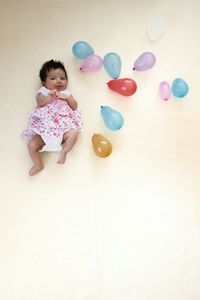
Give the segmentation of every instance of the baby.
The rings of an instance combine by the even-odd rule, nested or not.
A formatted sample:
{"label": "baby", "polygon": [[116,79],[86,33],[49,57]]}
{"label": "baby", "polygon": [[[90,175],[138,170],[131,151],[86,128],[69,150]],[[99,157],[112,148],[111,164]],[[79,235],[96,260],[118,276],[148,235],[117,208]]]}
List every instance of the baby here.
{"label": "baby", "polygon": [[40,151],[53,151],[60,152],[58,163],[61,164],[65,163],[67,153],[71,150],[77,140],[78,134],[82,129],[81,113],[77,110],[78,106],[77,102],[67,89],[68,81],[68,77],[64,65],[59,61],[51,60],[44,63],[39,74],[41,80],[42,86],[36,94],[37,107],[33,111],[30,116],[28,123],[28,127],[22,132],[28,141],[28,149],[34,164],[28,174],[32,176],[40,171],[44,168],[41,158]]}

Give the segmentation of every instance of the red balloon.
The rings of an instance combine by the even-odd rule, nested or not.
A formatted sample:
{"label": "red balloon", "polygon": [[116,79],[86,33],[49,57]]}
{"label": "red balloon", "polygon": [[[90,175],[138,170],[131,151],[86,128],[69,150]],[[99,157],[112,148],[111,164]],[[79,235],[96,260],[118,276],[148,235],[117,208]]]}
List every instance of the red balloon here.
{"label": "red balloon", "polygon": [[122,78],[120,79],[115,79],[111,80],[107,83],[109,88],[114,91],[120,94],[125,96],[129,96],[133,95],[136,91],[137,89],[137,85],[135,81],[129,78]]}

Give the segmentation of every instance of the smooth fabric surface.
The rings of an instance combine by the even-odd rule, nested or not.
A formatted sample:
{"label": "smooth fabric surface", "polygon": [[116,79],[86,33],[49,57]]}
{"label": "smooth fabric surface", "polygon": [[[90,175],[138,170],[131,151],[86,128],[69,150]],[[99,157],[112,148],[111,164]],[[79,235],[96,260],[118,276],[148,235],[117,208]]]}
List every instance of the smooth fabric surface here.
{"label": "smooth fabric surface", "polygon": [[[200,299],[200,178],[200,99],[199,95],[200,61],[200,2],[196,0],[169,1],[137,0],[84,1],[54,0],[17,1],[7,0],[0,3],[0,67],[1,87],[0,110],[0,168],[1,172],[0,207],[0,300],[137,300],[150,299],[155,300]],[[32,165],[25,142],[19,134],[26,127],[29,114],[35,106],[35,94],[40,86],[38,73],[42,63],[53,58],[63,61],[68,72],[70,91],[77,100],[83,116],[84,127],[75,146],[69,154],[64,165],[57,165],[58,153],[42,153],[45,169],[31,178],[28,172]],[[94,49],[95,53],[103,58],[108,52],[115,52],[120,56],[122,63],[120,78],[128,77],[135,80],[138,88],[135,94],[129,97],[122,96],[109,89],[106,83],[111,79],[104,68],[95,73],[84,73],[79,70],[82,61],[73,56],[72,45],[79,40],[87,41]],[[178,77],[184,79],[189,87],[189,94],[180,100],[173,96],[167,101],[160,100],[158,88],[161,81],[171,82]],[[111,106],[124,116],[124,126],[118,131],[110,131],[104,124],[100,113],[101,105]],[[101,134],[112,143],[113,151],[108,158],[100,158],[94,153],[91,140],[94,133]],[[149,40],[147,33],[147,24],[156,13],[166,19],[166,29],[157,40]],[[153,68],[143,72],[137,72],[132,70],[135,61],[139,55],[147,51],[155,54],[157,62]]]}

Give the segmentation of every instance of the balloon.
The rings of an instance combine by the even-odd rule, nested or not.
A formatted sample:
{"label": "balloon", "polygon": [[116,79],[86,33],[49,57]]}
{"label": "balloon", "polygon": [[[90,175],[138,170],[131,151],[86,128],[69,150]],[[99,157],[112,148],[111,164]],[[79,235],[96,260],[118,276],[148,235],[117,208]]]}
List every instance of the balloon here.
{"label": "balloon", "polygon": [[159,92],[161,99],[166,100],[168,100],[170,98],[171,94],[171,89],[169,83],[165,81],[162,81],[159,85]]}
{"label": "balloon", "polygon": [[91,55],[89,56],[84,59],[80,68],[81,71],[88,72],[97,72],[101,68],[103,63],[101,57],[97,55]]}
{"label": "balloon", "polygon": [[172,86],[172,92],[174,96],[178,98],[182,98],[182,97],[186,96],[189,90],[189,88],[187,84],[184,80],[180,78],[177,78],[173,81]]}
{"label": "balloon", "polygon": [[111,53],[106,54],[103,59],[103,64],[105,69],[110,76],[111,77],[115,79],[119,77],[120,76],[121,68],[121,59],[119,55],[113,52],[109,52]]}
{"label": "balloon", "polygon": [[147,35],[149,39],[153,41],[158,39],[164,32],[165,31],[167,26],[166,21],[164,17],[160,15],[155,15],[150,18],[147,25]]}
{"label": "balloon", "polygon": [[102,157],[106,157],[110,155],[112,151],[112,146],[108,139],[107,139],[102,135],[98,134],[94,134],[92,137],[92,141],[94,152],[95,152],[97,156]]}
{"label": "balloon", "polygon": [[152,68],[155,64],[156,62],[156,58],[154,54],[150,52],[146,52],[142,54],[137,58],[137,59],[134,64],[134,66],[133,70],[142,71]]}
{"label": "balloon", "polygon": [[111,80],[107,83],[109,88],[114,91],[120,94],[125,96],[129,96],[133,95],[136,91],[137,90],[137,86],[135,81],[129,78],[122,78],[120,79],[115,79]]}
{"label": "balloon", "polygon": [[119,112],[108,106],[101,106],[101,114],[103,118],[105,124],[109,129],[114,131],[118,130],[123,126],[124,122],[123,116]]}
{"label": "balloon", "polygon": [[75,56],[80,59],[83,59],[89,56],[90,55],[94,54],[94,50],[93,49],[87,42],[83,41],[78,41],[73,45],[72,50],[72,51],[74,55]]}

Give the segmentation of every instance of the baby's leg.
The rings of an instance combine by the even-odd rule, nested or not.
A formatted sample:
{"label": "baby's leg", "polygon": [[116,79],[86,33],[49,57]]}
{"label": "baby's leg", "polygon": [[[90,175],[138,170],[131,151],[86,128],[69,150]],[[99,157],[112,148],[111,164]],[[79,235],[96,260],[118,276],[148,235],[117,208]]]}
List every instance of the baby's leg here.
{"label": "baby's leg", "polygon": [[28,146],[29,152],[34,164],[32,168],[30,169],[29,174],[31,176],[42,170],[43,168],[44,167],[42,162],[41,159],[39,151],[44,144],[44,142],[41,137],[40,135],[34,135],[32,139],[29,141]]}
{"label": "baby's leg", "polygon": [[58,161],[59,164],[64,164],[64,161],[65,163],[67,153],[70,151],[76,142],[78,136],[78,132],[76,130],[72,129],[71,130],[65,133],[63,137],[63,148],[60,154]]}

